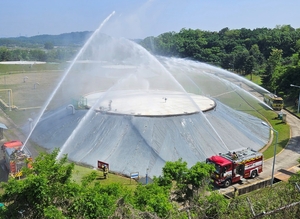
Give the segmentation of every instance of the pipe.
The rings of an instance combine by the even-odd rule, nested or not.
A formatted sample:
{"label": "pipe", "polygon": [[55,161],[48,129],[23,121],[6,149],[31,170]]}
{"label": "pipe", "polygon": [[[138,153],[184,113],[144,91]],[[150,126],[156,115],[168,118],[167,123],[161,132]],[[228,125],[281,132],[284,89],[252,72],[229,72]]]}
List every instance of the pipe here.
{"label": "pipe", "polygon": [[70,107],[72,108],[72,114],[75,114],[75,107],[71,104],[70,103],[67,107],[67,108]]}
{"label": "pipe", "polygon": [[0,89],[0,91],[8,91],[9,92],[8,97],[9,95],[9,108],[11,109],[13,106],[13,96],[12,89]]}

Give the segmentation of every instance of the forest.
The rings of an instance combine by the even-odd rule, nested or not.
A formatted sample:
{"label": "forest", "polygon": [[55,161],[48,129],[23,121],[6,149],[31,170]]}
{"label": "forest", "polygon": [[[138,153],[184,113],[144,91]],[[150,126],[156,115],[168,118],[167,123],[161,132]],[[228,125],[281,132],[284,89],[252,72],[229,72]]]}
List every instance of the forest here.
{"label": "forest", "polygon": [[203,31],[198,29],[182,29],[179,33],[171,32],[164,33],[156,37],[148,37],[139,43],[153,54],[164,56],[170,56],[191,59],[220,67],[236,73],[242,76],[250,75],[250,80],[254,74],[261,77],[262,86],[271,92],[284,97],[287,100],[293,100],[297,98],[297,89],[290,88],[290,84],[300,84],[299,70],[300,34],[300,29],[295,29],[288,25],[283,25],[272,29],[266,28],[257,28],[253,30],[243,28],[231,30],[227,28],[224,28],[218,32]]}

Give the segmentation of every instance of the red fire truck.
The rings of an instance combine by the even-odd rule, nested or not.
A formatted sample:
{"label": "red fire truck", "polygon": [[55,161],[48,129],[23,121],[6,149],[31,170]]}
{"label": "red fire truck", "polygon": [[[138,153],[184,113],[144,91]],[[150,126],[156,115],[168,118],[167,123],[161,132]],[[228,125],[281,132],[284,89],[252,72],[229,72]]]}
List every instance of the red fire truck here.
{"label": "red fire truck", "polygon": [[220,154],[206,159],[206,162],[214,165],[216,170],[212,175],[212,180],[213,178],[215,184],[219,186],[227,187],[234,183],[238,182],[244,178],[254,178],[263,171],[263,154],[249,148],[242,148],[234,151],[230,151],[224,154],[220,153]]}
{"label": "red fire truck", "polygon": [[2,145],[2,149],[6,167],[8,169],[10,177],[21,177],[22,173],[21,168],[27,165],[27,167],[31,168],[32,157],[31,157],[30,153],[27,148],[24,147],[22,150],[23,144],[21,141],[15,140],[13,141],[6,142]]}

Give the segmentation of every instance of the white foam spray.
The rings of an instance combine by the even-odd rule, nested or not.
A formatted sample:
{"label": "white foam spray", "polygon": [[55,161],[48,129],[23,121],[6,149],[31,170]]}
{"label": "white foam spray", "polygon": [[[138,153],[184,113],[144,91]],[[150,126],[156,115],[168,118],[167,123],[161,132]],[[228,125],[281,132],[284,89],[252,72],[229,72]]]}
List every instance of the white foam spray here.
{"label": "white foam spray", "polygon": [[43,114],[51,101],[65,79],[76,62],[79,56],[80,56],[90,43],[94,37],[94,36],[98,34],[98,33],[109,19],[115,14],[115,11],[113,11],[100,25],[97,30],[93,33],[84,45],[80,50],[67,70],[59,82],[55,89],[50,96],[44,105],[41,112],[33,126],[30,132],[21,149],[22,151],[29,139],[37,124],[40,120]]}

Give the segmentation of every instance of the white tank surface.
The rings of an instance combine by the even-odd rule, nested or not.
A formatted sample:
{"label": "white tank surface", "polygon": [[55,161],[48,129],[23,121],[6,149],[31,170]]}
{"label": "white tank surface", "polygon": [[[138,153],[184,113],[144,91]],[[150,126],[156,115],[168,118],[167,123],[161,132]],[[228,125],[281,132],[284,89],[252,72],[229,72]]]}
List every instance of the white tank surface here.
{"label": "white tank surface", "polygon": [[[268,130],[262,129],[261,120],[248,114],[234,110],[217,101],[217,108],[204,112],[204,118],[200,112],[186,115],[185,114],[173,116],[153,116],[122,114],[91,111],[90,118],[86,118],[88,110],[79,110],[73,115],[67,110],[60,110],[49,112],[45,114],[46,119],[42,119],[33,133],[31,139],[46,148],[52,150],[57,147],[61,149],[62,154],[67,154],[71,160],[93,166],[97,166],[97,160],[105,161],[110,164],[110,170],[127,175],[136,171],[143,173],[148,169],[149,176],[159,176],[166,161],[175,161],[181,158],[191,166],[200,161],[205,161],[206,158],[221,152],[225,153],[229,150],[244,147],[250,147],[256,150],[260,149],[265,145],[268,140],[269,134]],[[79,125],[84,120],[88,121]],[[72,135],[75,129],[76,134]],[[207,120],[209,120],[209,126]]]}

